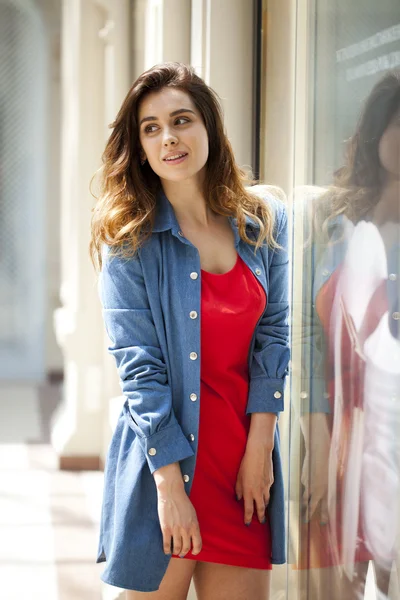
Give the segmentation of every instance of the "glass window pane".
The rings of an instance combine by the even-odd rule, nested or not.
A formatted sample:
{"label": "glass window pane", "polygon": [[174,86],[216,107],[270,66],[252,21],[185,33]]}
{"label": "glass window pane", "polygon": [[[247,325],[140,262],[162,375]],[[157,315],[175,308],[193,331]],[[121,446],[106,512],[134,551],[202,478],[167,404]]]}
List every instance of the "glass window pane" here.
{"label": "glass window pane", "polygon": [[302,598],[399,598],[398,581],[395,571],[398,559],[400,496],[400,372],[399,301],[400,223],[399,214],[400,170],[400,4],[394,0],[352,2],[319,0],[308,3],[307,21],[313,42],[307,55],[307,79],[303,82],[311,128],[305,131],[302,123],[295,122],[295,131],[306,132],[306,157],[295,155],[294,160],[309,165],[303,181],[297,181],[292,195],[294,212],[293,295],[293,363],[291,436],[293,440],[289,497],[299,501],[291,512],[291,567],[298,572],[296,594]]}

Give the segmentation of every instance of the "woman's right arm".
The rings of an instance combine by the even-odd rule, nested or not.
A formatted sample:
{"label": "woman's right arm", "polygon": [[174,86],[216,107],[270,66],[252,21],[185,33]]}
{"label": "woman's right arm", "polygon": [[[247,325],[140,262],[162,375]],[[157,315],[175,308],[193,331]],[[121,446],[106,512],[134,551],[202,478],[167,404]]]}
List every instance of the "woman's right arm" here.
{"label": "woman's right arm", "polygon": [[300,364],[294,365],[300,380],[300,423],[305,445],[305,455],[302,468],[301,480],[304,487],[303,500],[304,519],[310,520],[320,503],[320,518],[323,523],[327,521],[327,505],[328,465],[330,446],[330,436],[327,416],[330,412],[330,405],[327,393],[326,370],[326,341],[322,325],[317,313],[313,296],[315,268],[320,254],[324,251],[317,242],[313,226],[313,205],[324,190],[318,188],[310,190],[310,188],[297,190],[293,204],[294,225],[298,232],[302,228],[303,252],[301,258],[301,276],[296,272],[298,265],[294,263],[294,309],[300,320],[295,319],[292,326],[292,347],[298,351],[293,353],[298,356],[300,349]]}
{"label": "woman's right arm", "polygon": [[200,551],[202,547],[202,541],[196,513],[194,508],[187,495],[183,484],[179,463],[174,463],[161,468],[155,471],[153,475],[156,483],[158,496],[158,512],[163,538],[163,546],[165,554],[170,554],[172,552],[181,556],[185,556],[192,548],[192,554],[197,555]]}
{"label": "woman's right arm", "polygon": [[115,358],[123,394],[127,400],[133,428],[147,460],[151,473],[160,468],[193,456],[193,451],[177,420],[173,411],[171,389],[168,381],[166,365],[160,346],[150,306],[139,256],[128,259],[117,256],[110,257],[109,250],[106,246],[103,252],[103,265],[100,275],[99,288],[105,326],[110,342],[108,350]]}
{"label": "woman's right arm", "polygon": [[159,342],[151,310],[139,256],[128,259],[110,255],[109,247],[103,246],[103,264],[99,281],[99,288],[105,326],[110,342],[108,350],[115,358],[123,394],[127,400],[132,426],[147,460],[150,471],[153,475],[157,486],[159,514],[165,553],[171,553],[171,539],[173,539],[173,552],[183,554],[190,550],[191,543],[195,554],[201,550],[201,540],[195,511],[185,491],[179,461],[192,457],[194,453],[173,411],[171,390],[169,385],[166,366]]}

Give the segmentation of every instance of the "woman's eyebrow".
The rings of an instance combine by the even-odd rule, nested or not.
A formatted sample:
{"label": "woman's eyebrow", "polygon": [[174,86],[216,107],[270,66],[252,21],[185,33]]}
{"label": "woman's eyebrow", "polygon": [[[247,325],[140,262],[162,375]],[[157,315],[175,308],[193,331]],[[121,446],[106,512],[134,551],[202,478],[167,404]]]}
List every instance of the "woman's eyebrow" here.
{"label": "woman's eyebrow", "polygon": [[[182,113],[189,112],[193,114],[195,114],[194,110],[182,108],[172,112],[169,116],[172,117]],[[158,120],[156,116],[147,116],[149,117],[145,117],[140,121],[140,125],[138,126],[141,126],[143,122],[152,121]]]}

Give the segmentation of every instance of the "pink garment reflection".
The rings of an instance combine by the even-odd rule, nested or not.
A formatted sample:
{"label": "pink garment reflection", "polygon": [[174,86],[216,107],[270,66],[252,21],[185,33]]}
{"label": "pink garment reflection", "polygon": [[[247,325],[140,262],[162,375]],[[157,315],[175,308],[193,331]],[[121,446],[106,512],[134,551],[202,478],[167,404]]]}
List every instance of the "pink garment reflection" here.
{"label": "pink garment reflection", "polygon": [[399,342],[392,337],[388,325],[386,288],[387,272],[385,247],[378,230],[372,223],[361,222],[352,229],[345,260],[321,289],[317,298],[316,307],[328,341],[328,355],[327,374],[332,405],[332,439],[329,466],[329,525],[327,534],[329,550],[320,566],[343,565],[350,580],[354,571],[354,563],[374,559],[388,569],[395,556],[398,525],[399,472],[398,468],[399,446],[396,436],[400,422],[400,402],[393,401],[400,384]]}

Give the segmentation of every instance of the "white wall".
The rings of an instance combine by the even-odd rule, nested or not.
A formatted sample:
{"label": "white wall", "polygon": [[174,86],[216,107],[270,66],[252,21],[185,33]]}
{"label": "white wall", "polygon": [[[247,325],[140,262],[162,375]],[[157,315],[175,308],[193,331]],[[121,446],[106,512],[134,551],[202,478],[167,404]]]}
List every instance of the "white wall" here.
{"label": "white wall", "polygon": [[252,2],[247,0],[219,0],[215,2],[208,0],[192,0],[191,45],[191,62],[197,71],[221,98],[225,116],[225,126],[239,166],[251,166],[253,142],[252,136],[253,128],[253,48],[255,41],[253,35],[254,16]]}
{"label": "white wall", "polygon": [[52,443],[59,455],[61,466],[65,468],[96,468],[103,453],[104,423],[109,407],[109,398],[105,396],[107,374],[104,355],[105,339],[97,290],[97,280],[89,256],[91,210],[94,202],[89,190],[90,180],[101,163],[101,157],[109,132],[108,125],[114,118],[129,85],[129,0],[115,2],[100,0],[64,0],[62,32],[62,141],[61,164],[61,284],[60,293],[62,305],[55,313],[55,328],[58,341],[63,350],[65,374],[64,399],[52,426]]}

